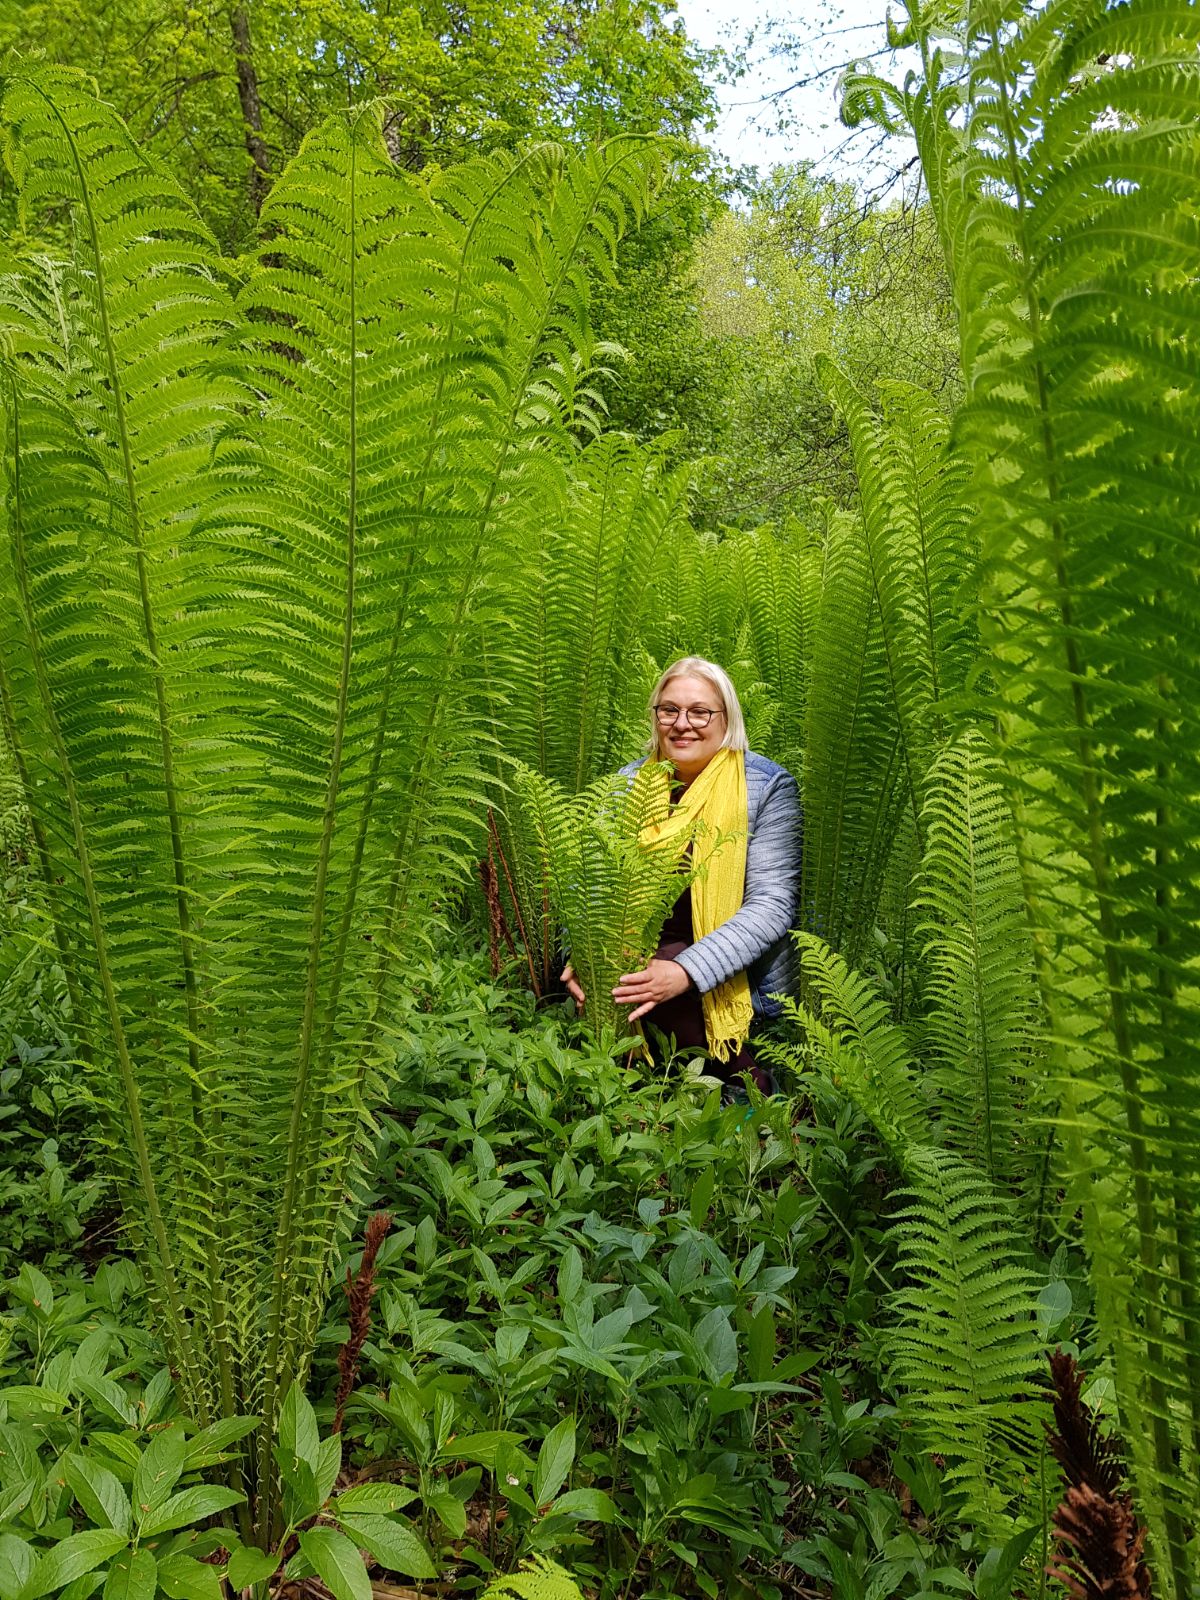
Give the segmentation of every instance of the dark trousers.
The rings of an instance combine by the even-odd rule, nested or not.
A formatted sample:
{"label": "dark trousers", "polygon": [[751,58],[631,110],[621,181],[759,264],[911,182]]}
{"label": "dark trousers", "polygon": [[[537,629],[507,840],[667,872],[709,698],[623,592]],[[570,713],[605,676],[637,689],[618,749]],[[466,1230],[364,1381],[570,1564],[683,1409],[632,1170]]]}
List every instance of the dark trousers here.
{"label": "dark trousers", "polygon": [[[651,1025],[668,1038],[674,1037],[678,1048],[687,1051],[706,1051],[707,1039],[701,995],[693,986],[682,993],[657,1005],[642,1018],[642,1023]],[[738,1053],[723,1062],[711,1057],[705,1071],[725,1083],[735,1083],[748,1076],[763,1093],[770,1093],[771,1081],[767,1070],[757,1065],[751,1048],[745,1043]],[[657,959],[673,960],[688,946],[687,941],[668,939],[654,952]]]}

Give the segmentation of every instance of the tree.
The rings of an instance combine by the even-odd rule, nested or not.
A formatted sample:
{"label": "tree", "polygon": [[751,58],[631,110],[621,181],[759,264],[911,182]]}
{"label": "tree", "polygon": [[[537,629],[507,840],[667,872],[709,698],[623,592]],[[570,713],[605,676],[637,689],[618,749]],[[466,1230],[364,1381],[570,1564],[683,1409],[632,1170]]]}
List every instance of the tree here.
{"label": "tree", "polygon": [[545,137],[580,142],[626,131],[659,132],[685,137],[712,117],[713,100],[703,76],[712,58],[694,46],[662,0],[633,0],[593,5],[581,0],[479,0],[454,5],[435,0],[399,7],[319,0],[298,7],[275,0],[198,0],[180,7],[163,0],[100,0],[83,8],[55,0],[10,8],[0,27],[0,45],[88,71],[143,147],[177,176],[225,248],[242,249],[253,239],[256,215],[271,184],[310,129],[334,111],[380,98],[385,103],[384,136],[392,159],[412,170]]}
{"label": "tree", "polygon": [[854,496],[854,478],[846,429],[834,415],[816,367],[816,356],[827,353],[872,395],[880,381],[901,378],[935,395],[948,412],[960,390],[953,304],[932,217],[926,205],[906,204],[876,210],[848,184],[815,180],[803,166],[775,169],[757,190],[748,213],[728,208],[696,249],[702,327],[730,378],[715,449],[700,503],[707,519],[749,527],[762,520],[778,521],[822,493],[844,502]]}

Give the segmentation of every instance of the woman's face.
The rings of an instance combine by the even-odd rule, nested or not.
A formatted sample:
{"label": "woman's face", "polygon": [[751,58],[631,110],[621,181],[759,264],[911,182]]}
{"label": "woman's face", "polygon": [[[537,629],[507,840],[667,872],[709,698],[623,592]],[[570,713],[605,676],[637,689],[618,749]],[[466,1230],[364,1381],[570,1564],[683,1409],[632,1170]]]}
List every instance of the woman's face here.
{"label": "woman's face", "polygon": [[[660,753],[663,759],[671,761],[680,777],[687,781],[698,775],[722,746],[727,730],[726,720],[720,697],[712,684],[699,676],[681,675],[668,680],[658,696],[658,733]],[[685,714],[689,709],[694,713],[713,712],[706,728],[692,726]],[[672,707],[676,714],[667,720]]]}

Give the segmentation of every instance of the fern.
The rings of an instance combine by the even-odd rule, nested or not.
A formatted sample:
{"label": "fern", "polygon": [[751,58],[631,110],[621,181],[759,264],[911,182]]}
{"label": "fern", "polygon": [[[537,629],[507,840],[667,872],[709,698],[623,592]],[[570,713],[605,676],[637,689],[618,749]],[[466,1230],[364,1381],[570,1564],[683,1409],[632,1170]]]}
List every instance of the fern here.
{"label": "fern", "polygon": [[905,784],[919,831],[927,771],[950,728],[948,705],[962,692],[976,644],[960,603],[978,559],[972,542],[965,462],[948,448],[949,423],[930,396],[906,384],[883,385],[884,415],[878,418],[833,362],[823,358],[819,364],[827,388],[848,421],[862,503],[867,552],[880,619],[888,682],[899,732]]}
{"label": "fern", "polygon": [[999,774],[979,735],[969,735],[948,748],[931,772],[925,809],[927,840],[915,905],[927,914],[920,928],[928,972],[927,991],[933,1007],[926,1034],[941,1107],[954,1128],[954,1144],[1002,1187],[1032,1194],[1039,1149],[1038,1120],[1044,1100],[1043,1086],[1033,1075],[1035,1030],[1039,1022],[1036,981],[1010,811],[998,782]]}
{"label": "fern", "polygon": [[996,688],[991,704],[1014,808],[1061,1101],[1063,1146],[1079,1187],[1101,1332],[1113,1356],[1118,1402],[1162,1592],[1181,1600],[1195,1583],[1197,1550],[1189,1535],[1200,1452],[1200,1223],[1194,1177],[1200,1145],[1195,970],[1200,938],[1200,876],[1194,871],[1200,734],[1192,678],[1200,656],[1195,519],[1200,382],[1195,370],[1197,169],[1194,114],[1199,26],[1194,6],[1061,0],[1037,10],[979,0],[967,7],[965,87],[951,86],[930,13],[911,8],[907,36],[921,48],[924,72],[889,100],[914,126],[955,284],[968,395],[958,434],[975,472],[984,573],[981,624]]}
{"label": "fern", "polygon": [[46,856],[44,872],[132,1240],[145,1263],[158,1318],[185,1405],[199,1421],[253,1410],[261,1420],[256,1454],[244,1469],[258,1539],[275,1531],[274,1420],[283,1392],[304,1374],[389,1063],[394,981],[439,896],[470,865],[487,778],[478,681],[482,600],[495,544],[517,539],[561,493],[579,411],[572,389],[588,348],[582,289],[652,181],[653,152],[636,139],[576,159],[545,149],[421,181],[390,163],[371,107],[313,132],[263,208],[264,240],[235,307],[222,286],[220,259],[189,206],[73,76],[49,69],[10,80],[4,109],[26,212],[66,202],[75,212],[76,257],[16,264],[0,292],[8,388],[0,700]]}
{"label": "fern", "polygon": [[844,513],[831,517],[825,539],[820,591],[812,626],[812,650],[807,692],[803,794],[805,825],[801,926],[818,931],[853,964],[874,928],[888,859],[905,796],[900,738],[889,693],[878,611],[862,529]]}
{"label": "fern", "polygon": [[536,1555],[519,1572],[493,1580],[484,1594],[484,1600],[584,1600],[580,1589],[568,1573],[547,1557]]}
{"label": "fern", "polygon": [[788,1003],[790,1014],[801,1023],[821,1070],[868,1117],[890,1149],[906,1180],[905,1206],[893,1215],[893,1235],[906,1285],[891,1298],[897,1321],[887,1341],[894,1376],[905,1397],[905,1408],[926,1447],[948,1457],[948,1478],[963,1495],[967,1514],[995,1538],[1008,1533],[1040,1442],[1043,1406],[1030,1398],[1040,1351],[1034,1316],[1036,1281],[1020,1239],[1015,1208],[982,1171],[940,1143],[954,1128],[909,1053],[907,1040],[872,987],[817,937],[798,935],[811,1004]]}
{"label": "fern", "polygon": [[597,1038],[610,1038],[625,1032],[625,1015],[610,996],[621,974],[641,969],[652,955],[667,914],[690,878],[681,863],[682,845],[678,851],[643,848],[639,836],[658,816],[649,784],[641,778],[606,777],[574,797],[530,768],[517,768],[512,780],[513,802],[520,815],[513,834],[523,859],[519,870],[534,883],[547,885],[550,912],[564,939],[572,965],[586,995],[585,1021]]}

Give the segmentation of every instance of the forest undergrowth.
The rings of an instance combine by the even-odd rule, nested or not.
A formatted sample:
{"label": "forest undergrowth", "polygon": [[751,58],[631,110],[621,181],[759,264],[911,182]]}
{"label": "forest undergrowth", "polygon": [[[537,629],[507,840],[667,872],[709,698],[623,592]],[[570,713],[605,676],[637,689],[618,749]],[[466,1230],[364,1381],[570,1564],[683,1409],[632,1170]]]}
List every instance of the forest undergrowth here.
{"label": "forest undergrowth", "polygon": [[[716,1085],[679,1060],[664,1075],[595,1043],[560,1000],[540,1007],[518,983],[492,979],[484,954],[429,962],[415,982],[393,1099],[383,1114],[362,1215],[384,1219],[364,1319],[351,1316],[362,1243],[347,1255],[318,1338],[312,1387],[315,1427],[328,1438],[349,1348],[355,1383],[345,1412],[337,1489],[370,1509],[402,1510],[417,1543],[391,1551],[393,1562],[441,1580],[403,1593],[471,1592],[485,1575],[511,1570],[534,1554],[554,1556],[584,1584],[611,1595],[900,1596],[984,1594],[1001,1552],[965,1543],[942,1471],[913,1445],[888,1381],[881,1346],[897,1266],[886,1223],[897,1175],[863,1117],[817,1073],[785,1074],[781,1097],[722,1109]],[[161,1348],[145,1332],[144,1285],[126,1251],[88,1129],[87,1104],[58,1047],[18,1037],[2,1083],[0,1180],[14,1225],[0,1260],[8,1284],[0,1390],[10,1439],[33,1428],[51,1528],[68,1486],[53,1479],[56,1464],[85,1444],[100,1473],[133,1471],[173,1410]],[[1076,1325],[1066,1256],[1046,1295],[1045,1333],[1069,1339]],[[216,1475],[227,1439],[190,1449],[188,1477]],[[986,1559],[982,1581],[965,1573]]]}

